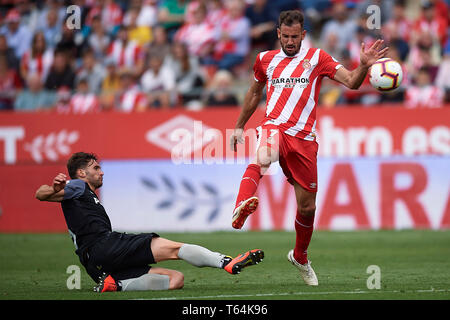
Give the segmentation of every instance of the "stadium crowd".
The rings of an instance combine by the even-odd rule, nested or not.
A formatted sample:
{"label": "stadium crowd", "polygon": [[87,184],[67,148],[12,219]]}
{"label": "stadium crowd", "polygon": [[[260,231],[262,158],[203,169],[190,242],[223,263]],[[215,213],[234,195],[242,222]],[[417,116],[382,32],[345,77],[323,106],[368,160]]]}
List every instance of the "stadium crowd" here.
{"label": "stadium crowd", "polygon": [[[360,44],[364,41],[368,45],[381,36],[390,48],[388,56],[403,64],[404,76],[401,88],[391,93],[381,94],[372,88],[367,78],[360,90],[350,91],[333,81],[324,79],[320,100],[320,107],[337,107],[345,105],[371,106],[386,102],[400,104],[410,108],[427,107],[441,107],[450,102],[450,0],[423,1],[393,0],[374,1],[360,0],[347,1],[331,0],[135,0],[80,0],[74,1],[52,0],[0,0],[0,110],[31,111],[44,111],[53,110],[59,113],[81,113],[117,110],[128,112],[167,108],[184,108],[195,110],[217,106],[238,106],[249,83],[255,56],[260,51],[278,48],[276,29],[279,11],[299,8],[305,14],[305,28],[308,32],[303,45],[322,48],[351,70],[359,63]],[[374,3],[380,11],[380,24],[374,27],[368,22],[373,11],[366,9]]]}

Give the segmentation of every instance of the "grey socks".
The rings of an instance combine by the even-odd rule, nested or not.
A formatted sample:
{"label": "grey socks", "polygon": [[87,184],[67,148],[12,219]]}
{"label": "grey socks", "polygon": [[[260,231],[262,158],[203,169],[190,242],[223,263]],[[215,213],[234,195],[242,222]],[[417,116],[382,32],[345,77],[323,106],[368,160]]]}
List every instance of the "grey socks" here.
{"label": "grey socks", "polygon": [[178,253],[178,257],[183,260],[197,267],[208,267],[221,268],[223,263],[223,258],[226,257],[222,254],[217,252],[213,252],[203,247],[197,245],[187,244],[183,244],[180,248]]}
{"label": "grey socks", "polygon": [[137,278],[128,279],[120,281],[122,287],[122,291],[136,291],[157,290],[169,290],[169,276],[165,275],[155,274],[145,274]]}
{"label": "grey socks", "polygon": [[[213,252],[201,246],[189,244],[183,244],[180,248],[178,254],[179,258],[197,267],[207,267],[222,268],[225,256],[222,254],[217,252]],[[157,290],[168,290],[169,286],[169,276],[165,275],[153,274],[145,274],[137,278],[128,279],[119,281],[122,287],[122,291],[134,291]]]}

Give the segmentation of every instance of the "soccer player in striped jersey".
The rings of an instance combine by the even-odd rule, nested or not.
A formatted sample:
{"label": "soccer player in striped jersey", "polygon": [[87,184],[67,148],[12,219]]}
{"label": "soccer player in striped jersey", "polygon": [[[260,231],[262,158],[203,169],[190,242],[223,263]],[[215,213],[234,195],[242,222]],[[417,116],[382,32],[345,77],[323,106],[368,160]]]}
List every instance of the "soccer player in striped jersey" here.
{"label": "soccer player in striped jersey", "polygon": [[258,199],[255,195],[260,179],[268,169],[271,163],[278,161],[288,181],[294,186],[297,204],[297,211],[295,223],[296,237],[295,248],[288,253],[288,260],[299,269],[304,282],[309,285],[318,285],[318,280],[307,256],[307,250],[312,236],[315,213],[315,204],[317,188],[317,157],[318,145],[316,141],[316,108],[323,77],[328,77],[352,89],[359,89],[371,65],[377,60],[385,56],[388,48],[383,48],[383,40],[378,40],[367,50],[363,42],[360,46],[360,65],[352,71],[348,70],[323,50],[316,48],[302,48],[302,41],[306,35],[303,25],[304,18],[300,11],[293,10],[280,12],[277,31],[281,49],[262,52],[257,55],[254,67],[254,79],[245,97],[243,106],[230,141],[232,150],[236,151],[237,143],[243,143],[243,131],[246,124],[256,109],[262,97],[264,87],[267,86],[266,114],[258,130],[258,145],[255,158],[247,168],[241,181],[231,225],[237,229],[241,229],[247,217],[257,209]]}

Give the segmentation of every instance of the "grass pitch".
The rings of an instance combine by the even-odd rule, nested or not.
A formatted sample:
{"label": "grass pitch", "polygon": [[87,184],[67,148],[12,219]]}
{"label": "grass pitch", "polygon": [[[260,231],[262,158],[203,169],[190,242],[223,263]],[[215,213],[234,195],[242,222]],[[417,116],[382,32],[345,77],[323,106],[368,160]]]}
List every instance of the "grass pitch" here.
{"label": "grass pitch", "polygon": [[[157,266],[180,270],[185,274],[185,288],[175,291],[127,292],[97,294],[92,291],[94,283],[81,267],[81,288],[69,290],[66,284],[68,277],[67,268],[72,265],[81,266],[68,234],[0,234],[0,300],[99,300],[126,299],[229,300],[361,300],[435,300],[450,300],[450,231],[429,231],[409,230],[402,231],[315,232],[309,249],[309,257],[319,279],[319,287],[309,287],[304,284],[297,271],[286,259],[286,254],[294,246],[295,236],[294,232],[224,232],[202,233],[159,233],[163,237],[173,240],[201,245],[210,249],[235,256],[244,251],[255,248],[264,249],[265,259],[261,264],[247,268],[240,275],[231,275],[220,269],[194,267],[182,261],[166,261]],[[367,273],[367,268],[372,265],[379,266],[381,274],[381,289],[371,289],[367,288],[367,280],[372,274]]]}

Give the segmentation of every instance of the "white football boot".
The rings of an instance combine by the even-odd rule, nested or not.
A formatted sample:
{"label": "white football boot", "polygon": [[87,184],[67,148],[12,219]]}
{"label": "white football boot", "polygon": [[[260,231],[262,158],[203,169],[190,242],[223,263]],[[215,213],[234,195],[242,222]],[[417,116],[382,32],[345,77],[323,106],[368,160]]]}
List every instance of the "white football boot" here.
{"label": "white football boot", "polygon": [[293,255],[294,251],[295,250],[290,250],[288,253],[287,257],[290,262],[299,270],[302,277],[306,284],[312,286],[318,286],[318,280],[316,275],[314,271],[311,266],[311,262],[309,261],[305,264],[301,264],[295,260]]}

